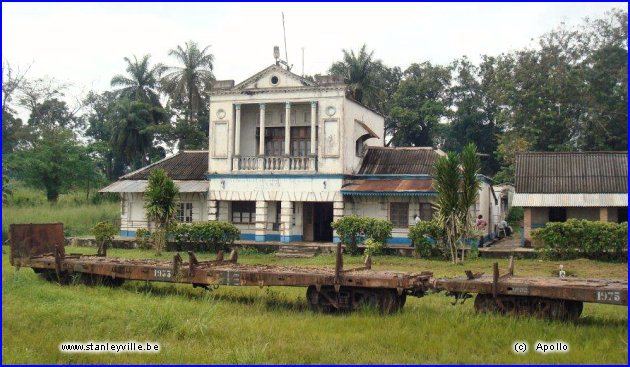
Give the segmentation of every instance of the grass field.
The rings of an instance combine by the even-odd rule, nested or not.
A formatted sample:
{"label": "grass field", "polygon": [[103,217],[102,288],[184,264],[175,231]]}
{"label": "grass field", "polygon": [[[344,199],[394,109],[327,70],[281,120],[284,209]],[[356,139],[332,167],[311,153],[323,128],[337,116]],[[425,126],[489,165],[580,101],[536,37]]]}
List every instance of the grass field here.
{"label": "grass field", "polygon": [[[44,281],[28,269],[15,270],[8,264],[8,248],[3,246],[2,299],[3,363],[267,363],[372,364],[385,363],[550,364],[581,363],[600,364],[628,364],[627,307],[586,304],[581,319],[574,323],[550,322],[528,317],[513,318],[496,315],[475,314],[470,300],[463,305],[453,306],[444,294],[432,294],[421,299],[409,298],[401,313],[383,316],[372,310],[365,310],[351,314],[331,315],[316,314],[307,309],[304,288],[222,287],[212,292],[181,285],[138,282],[128,282],[118,289],[80,285],[62,286]],[[162,348],[160,354],[63,354],[57,349],[62,341],[113,341],[124,342],[129,340],[159,342]],[[441,262],[383,255],[374,259],[374,268],[416,271],[431,269],[438,276],[461,275],[464,269],[489,272],[493,261],[481,259],[470,261],[463,267]],[[564,261],[565,268],[579,276],[627,278],[627,264],[613,264],[584,260]],[[307,259],[280,259],[264,254],[240,254],[239,263],[333,266],[335,257],[328,255]],[[525,340],[532,349],[537,341],[569,343],[568,353],[545,355],[531,351],[522,355],[512,353],[512,343]],[[557,270],[559,263],[532,260],[518,260],[515,270],[518,275],[548,275]],[[155,258],[150,251],[112,249],[107,255],[140,258]],[[358,266],[363,259],[357,257],[345,257],[345,266]],[[95,253],[95,248],[70,248],[70,252]],[[200,254],[199,259],[209,259],[212,254]],[[165,253],[161,258],[170,259],[175,253]],[[499,265],[505,268],[507,260]]]}
{"label": "grass field", "polygon": [[99,221],[105,220],[114,222],[120,219],[120,202],[105,201],[95,204],[86,199],[85,193],[79,192],[60,195],[58,203],[52,204],[48,203],[44,193],[38,190],[20,187],[15,189],[13,193],[2,206],[2,227],[3,243],[8,237],[8,229],[10,224],[17,223],[49,223],[62,222],[67,236],[89,235],[89,229]]}

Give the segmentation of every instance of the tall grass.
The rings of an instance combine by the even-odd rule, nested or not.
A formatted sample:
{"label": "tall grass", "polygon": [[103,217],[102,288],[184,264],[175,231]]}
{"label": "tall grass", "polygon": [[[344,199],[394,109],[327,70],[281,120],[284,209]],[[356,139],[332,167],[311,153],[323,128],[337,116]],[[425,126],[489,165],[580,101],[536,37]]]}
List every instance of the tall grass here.
{"label": "tall grass", "polygon": [[99,221],[104,220],[118,222],[120,217],[120,204],[115,198],[92,196],[89,200],[84,192],[76,192],[60,195],[58,203],[48,203],[42,191],[22,187],[13,189],[13,193],[2,206],[2,235],[3,243],[8,237],[8,229],[10,224],[17,223],[49,223],[60,222],[64,223],[64,229],[66,236],[89,235],[89,229]]}
{"label": "tall grass", "polygon": [[[608,363],[627,364],[627,307],[586,304],[583,315],[577,323],[549,322],[533,318],[474,314],[471,299],[462,305],[452,306],[445,294],[431,294],[421,299],[409,298],[402,312],[384,316],[367,309],[352,314],[332,315],[315,314],[308,309],[303,288],[222,287],[212,292],[186,286],[161,283],[129,282],[117,289],[79,285],[62,286],[44,281],[29,269],[15,270],[8,265],[7,247],[3,247],[2,317],[3,321],[2,363],[34,363],[107,364],[113,363],[244,364],[264,363],[285,364],[373,364],[410,363],[527,364]],[[59,342],[67,341],[149,341],[161,343],[162,351],[157,354],[63,354],[58,351]],[[384,257],[377,267],[389,268],[391,262],[401,270],[434,269],[439,275],[463,269],[440,261],[424,261],[418,264],[412,259]],[[569,353],[543,355],[532,351],[523,355],[514,354],[511,348],[514,341],[527,341],[531,349],[536,341],[558,341],[569,343]],[[278,261],[287,265],[333,265],[334,257],[325,256],[312,259],[283,259]],[[516,271],[545,272],[547,264],[535,260],[518,261]],[[113,256],[154,258],[151,251],[112,249]],[[277,263],[272,255],[239,256],[239,262]],[[625,276],[628,266],[613,264],[616,277]],[[587,261],[573,265],[595,270],[598,263]],[[487,267],[485,262],[469,262],[472,268]],[[72,248],[72,252],[94,252],[93,248]],[[359,257],[347,257],[347,264],[361,263]],[[200,254],[200,259],[210,258],[211,254]],[[172,258],[173,253],[164,253],[163,258]]]}

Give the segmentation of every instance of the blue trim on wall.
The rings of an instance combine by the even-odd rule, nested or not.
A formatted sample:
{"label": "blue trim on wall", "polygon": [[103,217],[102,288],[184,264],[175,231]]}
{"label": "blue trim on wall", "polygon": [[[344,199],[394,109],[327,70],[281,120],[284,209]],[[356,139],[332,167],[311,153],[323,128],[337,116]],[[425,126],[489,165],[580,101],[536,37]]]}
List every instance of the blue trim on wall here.
{"label": "blue trim on wall", "polygon": [[240,238],[240,240],[255,240],[255,235],[252,233],[241,233]]}
{"label": "blue trim on wall", "polygon": [[281,235],[279,234],[267,234],[265,235],[264,236],[264,241],[280,241],[281,237]]}
{"label": "blue trim on wall", "polygon": [[425,197],[432,196],[437,196],[437,192],[402,192],[380,191],[353,191],[341,190],[341,195],[358,196],[421,196]]}
{"label": "blue trim on wall", "polygon": [[291,235],[289,236],[280,236],[280,242],[286,243],[291,242],[300,242],[303,240],[303,236],[301,235]]}
{"label": "blue trim on wall", "polygon": [[255,235],[255,241],[260,242],[264,242],[265,240],[265,235]]}
{"label": "blue trim on wall", "polygon": [[392,237],[387,240],[386,243],[392,245],[411,245],[412,242],[411,239],[410,239],[406,237]]}
{"label": "blue trim on wall", "polygon": [[123,237],[135,237],[136,235],[136,231],[126,230],[120,230],[120,236]]}
{"label": "blue trim on wall", "polygon": [[267,179],[290,178],[292,179],[297,178],[315,179],[317,178],[330,179],[342,179],[347,175],[341,174],[306,174],[302,173],[296,174],[288,174],[284,173],[280,174],[268,173],[264,174],[258,173],[254,173],[250,174],[206,174],[206,179],[219,178],[234,178],[243,179],[258,178]]}

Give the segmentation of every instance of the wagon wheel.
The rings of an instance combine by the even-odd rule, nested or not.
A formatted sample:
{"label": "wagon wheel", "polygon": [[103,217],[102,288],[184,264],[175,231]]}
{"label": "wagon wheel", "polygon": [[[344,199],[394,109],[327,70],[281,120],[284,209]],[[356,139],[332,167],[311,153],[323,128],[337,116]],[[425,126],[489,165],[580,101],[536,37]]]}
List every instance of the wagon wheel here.
{"label": "wagon wheel", "polygon": [[322,311],[323,313],[323,308],[321,304],[321,298],[315,286],[311,285],[307,289],[306,299],[312,311],[321,313]]}
{"label": "wagon wheel", "polygon": [[578,319],[582,313],[583,309],[583,302],[579,301],[566,301],[565,303],[567,307],[568,311],[568,319],[572,321],[574,321]]}
{"label": "wagon wheel", "polygon": [[483,313],[496,313],[500,311],[499,305],[497,304],[495,300],[491,295],[487,294],[478,294],[475,298],[474,307],[476,312]]}
{"label": "wagon wheel", "polygon": [[399,300],[395,290],[385,289],[380,292],[379,303],[379,308],[382,313],[387,314],[397,312],[400,306]]}
{"label": "wagon wheel", "polygon": [[402,295],[398,296],[398,307],[401,308],[405,305],[407,297],[407,295],[403,293]]}

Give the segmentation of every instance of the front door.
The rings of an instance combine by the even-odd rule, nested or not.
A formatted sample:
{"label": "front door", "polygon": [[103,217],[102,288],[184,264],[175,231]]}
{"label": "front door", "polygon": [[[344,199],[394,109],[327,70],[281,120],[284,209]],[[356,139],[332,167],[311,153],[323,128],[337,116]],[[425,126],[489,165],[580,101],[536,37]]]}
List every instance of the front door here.
{"label": "front door", "polygon": [[333,203],[329,202],[305,202],[303,206],[304,210],[303,221],[303,237],[304,241],[328,242],[332,242],[333,238],[333,231],[331,226],[333,219]]}

